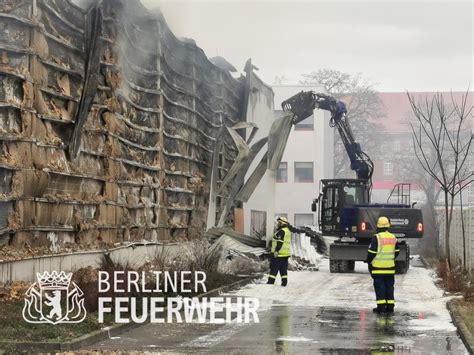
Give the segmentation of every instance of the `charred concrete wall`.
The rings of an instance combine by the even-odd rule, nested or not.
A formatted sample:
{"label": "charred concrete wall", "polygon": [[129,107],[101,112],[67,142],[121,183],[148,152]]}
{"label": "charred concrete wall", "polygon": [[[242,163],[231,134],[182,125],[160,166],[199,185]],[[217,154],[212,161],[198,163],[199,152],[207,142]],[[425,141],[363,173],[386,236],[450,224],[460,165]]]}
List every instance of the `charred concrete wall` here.
{"label": "charred concrete wall", "polygon": [[[51,244],[90,247],[132,240],[163,240],[199,236],[206,226],[211,168],[214,156],[218,157],[219,183],[235,160],[237,150],[231,138],[227,136],[218,153],[214,154],[216,138],[224,127],[233,126],[241,117],[245,87],[244,78],[234,79],[228,72],[213,65],[193,41],[181,41],[174,36],[162,16],[149,14],[137,0],[106,0],[86,11],[65,0],[1,0],[0,8],[0,244],[31,247]],[[225,189],[218,198],[217,215],[228,194]]]}

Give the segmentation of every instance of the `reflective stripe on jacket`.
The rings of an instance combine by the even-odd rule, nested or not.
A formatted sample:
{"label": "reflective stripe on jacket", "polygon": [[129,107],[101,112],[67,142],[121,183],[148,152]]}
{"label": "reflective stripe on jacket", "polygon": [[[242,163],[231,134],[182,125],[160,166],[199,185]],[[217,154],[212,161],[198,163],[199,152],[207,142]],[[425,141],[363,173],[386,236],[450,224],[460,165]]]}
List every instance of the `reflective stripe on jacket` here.
{"label": "reflective stripe on jacket", "polygon": [[372,274],[395,274],[395,252],[397,241],[396,237],[392,233],[388,232],[381,232],[376,234],[378,247],[377,249],[377,253],[371,264],[373,267]]}
{"label": "reflective stripe on jacket", "polygon": [[278,242],[279,243],[283,243],[281,247],[278,251],[278,257],[289,257],[291,254],[290,250],[291,238],[291,234],[290,230],[286,227],[285,227],[281,229],[284,233],[284,235],[283,240],[279,239],[277,235],[278,231],[273,235],[272,242],[271,252],[274,253],[276,250]]}

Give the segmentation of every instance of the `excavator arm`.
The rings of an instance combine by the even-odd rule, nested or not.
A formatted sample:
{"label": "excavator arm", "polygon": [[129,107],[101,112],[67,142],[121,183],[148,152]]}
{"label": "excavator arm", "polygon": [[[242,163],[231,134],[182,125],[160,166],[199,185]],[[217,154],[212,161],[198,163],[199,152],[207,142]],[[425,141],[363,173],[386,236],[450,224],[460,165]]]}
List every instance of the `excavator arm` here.
{"label": "excavator arm", "polygon": [[[421,210],[402,204],[370,204],[370,198],[371,180],[374,166],[368,155],[362,151],[360,145],[355,139],[346,115],[347,111],[345,103],[327,95],[310,91],[298,93],[282,103],[283,110],[292,114],[293,123],[297,123],[312,115],[315,109],[325,110],[331,113],[330,125],[337,128],[341,140],[350,159],[350,167],[357,174],[357,179],[321,179],[321,196],[313,201],[312,211],[316,213],[319,202],[319,223],[321,235],[340,238],[329,246],[329,263],[331,272],[346,272],[354,270],[355,262],[366,260],[368,246],[373,236],[377,232],[376,225],[378,216],[385,216],[391,219],[392,225],[390,231],[399,237],[412,238],[421,238],[423,234],[423,220]],[[400,249],[400,254],[395,262],[396,273],[406,273],[409,267],[409,248],[408,244],[401,244]]]}
{"label": "excavator arm", "polygon": [[345,103],[325,94],[317,93],[310,91],[303,91],[285,100],[282,104],[283,111],[290,111],[293,115],[293,123],[296,124],[301,121],[312,115],[315,109],[319,109],[331,112],[331,119],[330,123],[331,127],[336,127],[339,133],[351,163],[350,167],[356,173],[357,179],[362,179],[367,181],[369,186],[373,186],[371,182],[374,166],[369,156],[361,149],[360,145],[355,139],[346,115],[347,111]]}

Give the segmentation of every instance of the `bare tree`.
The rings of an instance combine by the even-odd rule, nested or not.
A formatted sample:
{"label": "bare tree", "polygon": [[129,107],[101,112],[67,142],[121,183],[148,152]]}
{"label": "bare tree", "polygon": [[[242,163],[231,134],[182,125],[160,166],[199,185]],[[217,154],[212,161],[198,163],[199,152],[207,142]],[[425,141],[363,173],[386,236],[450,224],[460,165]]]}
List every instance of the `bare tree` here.
{"label": "bare tree", "polygon": [[288,79],[286,75],[282,74],[283,75],[278,75],[274,77],[273,85],[283,85],[288,82]]}
{"label": "bare tree", "polygon": [[[317,84],[322,85],[327,93],[335,97],[336,99],[345,101],[348,109],[347,117],[351,122],[354,133],[362,148],[373,159],[380,150],[379,149],[382,125],[375,121],[384,116],[383,111],[383,106],[374,88],[374,84],[362,78],[361,74],[353,75],[336,70],[328,69],[322,69],[317,71],[302,75],[303,78],[299,84]],[[349,169],[350,164],[346,153],[339,136],[336,134],[334,142],[335,148],[334,175],[340,177],[350,177],[354,173]]]}
{"label": "bare tree", "polygon": [[[424,236],[419,242],[420,252],[423,256],[431,258],[439,257],[439,235],[440,221],[437,217],[436,208],[441,191],[436,180],[423,169],[419,169],[419,164],[415,154],[413,146],[409,144],[405,144],[403,149],[395,155],[394,159],[399,170],[399,177],[403,177],[404,182],[415,184],[424,194],[425,198],[424,205],[422,206],[425,229],[424,230]],[[434,164],[437,158],[434,150],[426,149],[426,153],[427,159],[433,167],[434,172],[439,173],[439,166]],[[410,114],[405,123],[409,126],[415,118]]]}
{"label": "bare tree", "polygon": [[449,267],[451,267],[450,246],[450,231],[455,197],[474,180],[474,170],[469,161],[473,136],[468,123],[473,107],[468,105],[468,91],[458,103],[451,93],[451,105],[447,105],[442,94],[438,93],[430,99],[427,97],[423,100],[416,101],[414,96],[408,93],[408,97],[416,120],[411,125],[413,146],[415,155],[422,168],[439,186],[444,196],[445,231],[444,248]]}

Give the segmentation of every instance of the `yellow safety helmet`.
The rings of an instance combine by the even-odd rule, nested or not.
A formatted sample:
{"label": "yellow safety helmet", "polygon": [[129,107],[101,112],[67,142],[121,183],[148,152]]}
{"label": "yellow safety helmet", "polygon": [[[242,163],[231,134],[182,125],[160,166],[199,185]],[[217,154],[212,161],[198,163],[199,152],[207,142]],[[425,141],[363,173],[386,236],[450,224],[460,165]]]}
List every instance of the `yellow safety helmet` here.
{"label": "yellow safety helmet", "polygon": [[384,216],[380,216],[377,221],[377,228],[389,228],[390,226],[390,222],[388,218]]}
{"label": "yellow safety helmet", "polygon": [[289,223],[286,217],[278,217],[277,220],[278,223],[284,225],[288,225]]}

